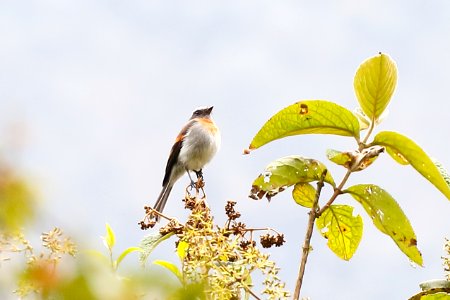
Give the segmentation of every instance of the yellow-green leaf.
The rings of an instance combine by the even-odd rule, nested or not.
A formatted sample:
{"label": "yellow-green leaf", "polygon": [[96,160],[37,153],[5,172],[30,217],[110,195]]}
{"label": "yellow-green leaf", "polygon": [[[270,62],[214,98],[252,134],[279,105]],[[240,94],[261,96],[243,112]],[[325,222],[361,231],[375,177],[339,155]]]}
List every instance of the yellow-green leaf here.
{"label": "yellow-green leaf", "polygon": [[422,256],[417,247],[417,239],[413,229],[408,219],[398,204],[389,193],[375,185],[369,184],[360,184],[348,188],[343,192],[348,193],[360,203],[372,219],[375,226],[382,232],[391,237],[403,253],[407,255],[410,260],[421,266],[423,265],[423,261]]}
{"label": "yellow-green leaf", "polygon": [[107,256],[103,253],[97,250],[85,250],[81,253],[89,256],[96,260],[96,261],[104,263],[105,266],[110,266],[111,262],[110,261],[110,257]]}
{"label": "yellow-green leaf", "polygon": [[384,153],[384,147],[379,146],[375,145],[370,147],[365,148],[360,151],[358,150],[351,152],[342,152],[335,150],[327,150],[327,158],[331,161],[339,165],[341,165],[354,172],[364,170],[369,166],[376,160],[380,153]]}
{"label": "yellow-green leaf", "polygon": [[327,245],[340,259],[348,260],[353,256],[362,238],[363,224],[361,216],[353,216],[353,207],[345,205],[332,205],[323,212],[321,216],[317,219],[316,224],[320,231],[321,235],[328,240]]}
{"label": "yellow-green leaf", "polygon": [[395,62],[387,55],[381,53],[364,61],[359,67],[354,78],[354,87],[357,98],[361,108],[365,115],[369,117],[372,122],[376,122],[385,110],[390,101],[396,86],[397,80],[397,70]]}
{"label": "yellow-green leaf", "polygon": [[130,254],[134,252],[143,252],[143,249],[139,247],[130,247],[126,249],[119,255],[119,256],[115,264],[115,265],[117,269],[123,259]]}
{"label": "yellow-green leaf", "polygon": [[321,100],[303,100],[287,107],[278,112],[267,121],[252,140],[249,149],[256,149],[272,141],[289,136],[305,134],[331,134],[345,136],[352,136],[359,140],[360,129],[358,120],[352,112],[341,106],[332,102]]}
{"label": "yellow-green leaf", "polygon": [[12,171],[3,169],[4,166],[0,163],[0,229],[9,232],[15,232],[31,221],[33,220],[35,211],[36,199],[28,183],[23,179],[15,176]]}
{"label": "yellow-green leaf", "polygon": [[186,257],[186,254],[189,247],[189,243],[183,240],[179,241],[179,242],[176,250],[179,258],[182,260]]}
{"label": "yellow-green leaf", "polygon": [[293,198],[297,204],[298,204],[305,207],[310,208],[313,206],[316,196],[316,190],[311,184],[307,183],[296,183],[294,187],[292,194]]}
{"label": "yellow-green leaf", "polygon": [[111,251],[115,244],[115,236],[114,232],[108,223],[106,223],[106,235],[103,237],[104,241],[106,247]]}
{"label": "yellow-green leaf", "polygon": [[413,141],[405,136],[395,132],[383,131],[376,135],[372,144],[380,145],[385,147],[392,158],[398,162],[404,164],[407,162],[446,196],[450,201],[450,188],[443,174],[428,155]]}
{"label": "yellow-green leaf", "polygon": [[398,151],[395,149],[391,147],[386,147],[386,152],[398,163],[402,165],[409,165],[409,163],[407,159]]}
{"label": "yellow-green leaf", "polygon": [[371,120],[365,115],[361,108],[358,107],[353,111],[359,122],[360,126],[360,130],[364,130],[370,127]]}
{"label": "yellow-green leaf", "polygon": [[439,161],[433,160],[433,162],[436,166],[439,171],[449,187],[450,187],[450,174],[448,172]]}
{"label": "yellow-green leaf", "polygon": [[326,150],[326,155],[329,160],[339,165],[341,165],[349,169],[352,165],[353,160],[354,156],[351,153],[347,152],[343,152],[331,149]]}
{"label": "yellow-green leaf", "polygon": [[[306,183],[320,180],[323,172],[326,170],[326,166],[317,160],[306,158],[299,156],[288,156],[271,162],[265,169],[263,173],[258,176],[253,183],[251,192],[249,196],[250,198],[258,200],[265,196],[269,199],[285,189],[285,188],[298,183]],[[334,187],[335,185],[334,180],[328,171],[323,181],[330,184]]]}
{"label": "yellow-green leaf", "polygon": [[182,281],[183,283],[183,277],[178,267],[174,264],[170,262],[162,260],[156,260],[152,263],[158,265],[159,265],[165,268],[175,275],[181,283]]}
{"label": "yellow-green leaf", "polygon": [[143,238],[140,243],[139,246],[142,250],[140,253],[139,260],[142,266],[144,266],[147,260],[147,259],[151,253],[159,244],[160,243],[165,240],[172,236],[174,234],[173,232],[163,235],[162,236],[159,232],[155,232],[148,235]]}
{"label": "yellow-green leaf", "polygon": [[[450,300],[450,294],[447,292],[450,290],[443,288],[436,288],[431,291],[423,292],[424,295],[416,299],[425,300]],[[411,298],[410,298],[410,300],[415,300]]]}

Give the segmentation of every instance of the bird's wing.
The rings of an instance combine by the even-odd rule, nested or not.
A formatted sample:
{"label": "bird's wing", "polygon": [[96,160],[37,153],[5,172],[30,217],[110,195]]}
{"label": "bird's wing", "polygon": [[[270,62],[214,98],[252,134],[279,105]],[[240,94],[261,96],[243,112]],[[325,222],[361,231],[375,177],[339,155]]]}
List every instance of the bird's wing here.
{"label": "bird's wing", "polygon": [[173,167],[177,163],[179,154],[183,144],[184,139],[186,136],[189,130],[193,125],[196,121],[197,120],[190,120],[182,129],[178,135],[172,148],[167,162],[164,179],[163,180],[163,186],[166,186],[169,181]]}

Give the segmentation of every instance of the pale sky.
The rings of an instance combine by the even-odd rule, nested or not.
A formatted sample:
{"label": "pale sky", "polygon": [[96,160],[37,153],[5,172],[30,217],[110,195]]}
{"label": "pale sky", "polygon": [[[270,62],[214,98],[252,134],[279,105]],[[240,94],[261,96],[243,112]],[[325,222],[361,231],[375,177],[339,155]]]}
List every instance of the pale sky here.
{"label": "pale sky", "polygon": [[[276,141],[244,157],[242,153],[262,124],[273,114],[300,99],[324,99],[336,102],[353,110],[357,105],[353,90],[353,77],[357,67],[365,59],[381,51],[388,54],[396,61],[399,74],[398,85],[389,108],[390,114],[378,130],[395,130],[412,138],[428,153],[450,168],[449,120],[450,52],[450,1],[225,1],[0,1],[0,140],[4,140],[11,127],[20,126],[25,133],[21,151],[12,155],[19,168],[39,185],[43,206],[40,221],[34,226],[37,233],[48,230],[54,224],[101,250],[105,222],[109,222],[117,234],[118,250],[137,244],[145,234],[136,225],[143,215],[143,205],[153,205],[160,190],[167,157],[175,136],[197,106],[214,105],[214,117],[222,132],[222,149],[204,171],[209,202],[219,224],[225,220],[223,209],[227,199],[235,199],[248,226],[268,226],[284,233],[287,241],[284,247],[268,250],[281,269],[280,275],[293,292],[307,219],[307,211],[293,202],[289,191],[274,197],[271,203],[247,199],[252,182],[270,161],[283,156],[295,154],[318,159],[327,164],[336,180],[341,179],[345,171],[326,160],[325,149],[352,150],[356,146],[351,138],[326,136],[300,136]],[[409,166],[400,166],[384,154],[367,171],[352,175],[349,184],[374,183],[385,189],[397,200],[414,227],[426,266],[414,268],[389,237],[377,231],[359,204],[347,197],[338,198],[337,203],[353,204],[364,220],[364,235],[356,255],[348,262],[340,260],[326,246],[326,242],[315,230],[302,293],[312,299],[406,299],[419,290],[419,281],[443,277],[441,260],[444,237],[450,238],[450,201]],[[183,177],[173,190],[165,212],[181,218],[186,214],[180,199],[189,178]],[[149,258],[176,261],[176,254],[170,254],[173,243],[169,242]]]}

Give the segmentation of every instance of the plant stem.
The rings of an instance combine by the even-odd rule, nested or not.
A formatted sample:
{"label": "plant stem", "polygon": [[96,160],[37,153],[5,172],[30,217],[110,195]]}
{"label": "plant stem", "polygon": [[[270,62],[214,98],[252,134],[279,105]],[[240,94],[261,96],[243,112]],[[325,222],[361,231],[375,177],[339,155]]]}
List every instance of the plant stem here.
{"label": "plant stem", "polygon": [[371,120],[371,122],[365,137],[362,142],[363,143],[359,145],[359,150],[361,151],[363,147],[367,142],[367,141],[370,136],[372,132],[375,127],[375,119]]}
{"label": "plant stem", "polygon": [[324,181],[327,171],[325,170],[322,174],[320,181],[318,181],[317,186],[317,190],[315,199],[313,205],[309,214],[309,218],[307,230],[304,243],[302,250],[302,258],[301,262],[295,290],[293,300],[299,300],[300,292],[303,280],[307,260],[310,250],[310,243],[314,227],[314,223],[317,216],[318,203],[320,196],[321,190],[324,185]]}
{"label": "plant stem", "polygon": [[[302,252],[302,258],[293,299],[298,300],[300,296],[300,292],[303,280],[306,264],[310,249],[310,243],[313,232],[314,227],[315,219],[321,216],[324,211],[330,207],[335,200],[342,192],[344,186],[352,173],[352,169],[349,169],[340,183],[334,190],[333,194],[328,201],[323,207],[319,209],[318,204],[322,187],[323,187],[324,183],[325,176],[327,171],[326,170],[322,173],[320,181],[318,181],[317,186],[317,190],[315,199],[313,205],[309,214],[309,218],[303,247]],[[359,141],[359,151],[363,150],[366,146],[367,141],[375,127],[375,120],[372,120],[369,127],[366,135],[361,143]]]}
{"label": "plant stem", "polygon": [[342,190],[345,184],[350,176],[352,172],[351,170],[348,170],[341,182],[338,186],[339,187],[335,188],[333,195],[332,195],[327,203],[317,212],[317,216],[320,216],[327,208],[331,206],[331,205],[337,197],[338,195],[342,193]]}
{"label": "plant stem", "polygon": [[251,295],[252,295],[255,299],[260,300],[262,299],[260,298],[247,286],[243,284],[244,289]]}

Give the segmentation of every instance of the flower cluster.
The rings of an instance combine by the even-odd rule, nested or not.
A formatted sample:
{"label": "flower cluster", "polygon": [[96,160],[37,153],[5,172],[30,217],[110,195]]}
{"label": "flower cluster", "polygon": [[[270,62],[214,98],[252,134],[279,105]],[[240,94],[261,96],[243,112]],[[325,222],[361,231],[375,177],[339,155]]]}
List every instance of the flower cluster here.
{"label": "flower cluster", "polygon": [[236,211],[236,201],[228,201],[225,207],[225,213],[228,218],[224,226],[220,227],[214,224],[211,212],[205,201],[206,196],[191,195],[187,192],[184,200],[186,209],[192,210],[186,222],[182,224],[175,219],[163,215],[145,206],[145,217],[139,224],[143,230],[155,226],[154,214],[170,221],[159,229],[160,235],[175,234],[178,239],[176,243],[178,255],[182,261],[180,280],[185,290],[194,286],[200,287],[201,293],[206,299],[241,299],[250,295],[256,299],[260,299],[255,292],[252,277],[258,270],[264,279],[262,283],[263,289],[261,293],[268,299],[284,299],[290,296],[285,289],[285,285],[278,276],[279,270],[273,261],[269,260],[269,255],[261,252],[258,248],[253,236],[255,232],[260,231],[266,232],[260,238],[262,247],[281,246],[284,242],[284,235],[277,233],[273,235],[268,233],[275,230],[267,228],[249,228],[245,223],[237,220],[242,216],[240,212]]}
{"label": "flower cluster", "polygon": [[6,257],[7,254],[11,255],[15,253],[23,253],[26,258],[26,265],[23,272],[18,281],[18,287],[14,292],[21,298],[33,293],[45,295],[59,284],[60,277],[58,273],[57,267],[61,262],[64,254],[75,256],[77,250],[75,245],[71,239],[63,235],[63,233],[60,229],[55,227],[54,229],[41,235],[41,239],[43,247],[48,250],[40,253],[36,253],[32,246],[22,233],[18,232],[12,233],[8,233],[4,232],[0,233],[0,255],[4,256],[2,260],[10,259],[10,256]]}

